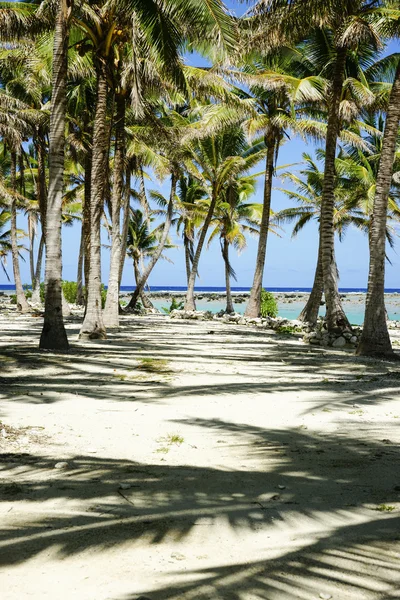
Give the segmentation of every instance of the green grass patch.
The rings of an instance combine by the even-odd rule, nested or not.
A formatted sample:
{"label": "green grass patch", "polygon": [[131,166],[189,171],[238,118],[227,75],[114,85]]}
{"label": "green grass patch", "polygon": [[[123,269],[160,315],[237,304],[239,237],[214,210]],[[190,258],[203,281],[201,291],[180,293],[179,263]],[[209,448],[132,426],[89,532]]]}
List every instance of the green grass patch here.
{"label": "green grass patch", "polygon": [[302,331],[300,327],[288,325],[284,325],[277,328],[275,331],[280,334],[288,335],[292,335],[302,333]]}
{"label": "green grass patch", "polygon": [[159,448],[154,452],[158,453],[167,454],[169,452],[169,448],[165,446]]}
{"label": "green grass patch", "polygon": [[169,365],[169,361],[165,359],[143,358],[140,362],[136,368],[143,371],[150,373],[173,373]]}
{"label": "green grass patch", "polygon": [[391,505],[382,504],[373,509],[380,512],[391,512],[395,510],[396,508],[395,506]]}

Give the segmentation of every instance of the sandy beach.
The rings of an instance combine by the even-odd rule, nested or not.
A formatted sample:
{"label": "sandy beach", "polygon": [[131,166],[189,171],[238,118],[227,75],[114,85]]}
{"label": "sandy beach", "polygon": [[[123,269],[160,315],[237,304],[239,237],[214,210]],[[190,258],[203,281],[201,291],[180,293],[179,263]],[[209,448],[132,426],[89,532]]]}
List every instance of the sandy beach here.
{"label": "sandy beach", "polygon": [[83,343],[76,341],[81,317],[67,318],[67,331],[73,346],[67,356],[37,351],[42,318],[0,312],[0,402],[1,498],[0,585],[2,600],[73,598],[77,600],[184,600],[394,600],[400,598],[400,476],[399,472],[400,366],[353,356],[350,352],[304,345],[299,336],[216,322],[174,321],[165,316],[121,317],[121,327],[102,342]]}

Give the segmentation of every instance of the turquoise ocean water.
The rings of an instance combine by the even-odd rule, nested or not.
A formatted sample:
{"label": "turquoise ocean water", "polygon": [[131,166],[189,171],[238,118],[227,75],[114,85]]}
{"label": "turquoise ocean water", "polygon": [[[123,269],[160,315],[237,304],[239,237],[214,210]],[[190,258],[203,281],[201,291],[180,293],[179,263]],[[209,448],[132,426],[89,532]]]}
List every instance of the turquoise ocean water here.
{"label": "turquoise ocean water", "polygon": [[[364,298],[360,299],[360,294],[366,294],[366,288],[341,288],[340,292],[345,295],[344,304],[344,308],[351,323],[356,324],[362,324],[364,316]],[[200,294],[204,294],[204,297],[196,302],[197,310],[209,310],[213,312],[218,312],[226,307],[224,301],[207,301],[207,294],[212,293],[220,293],[225,292],[225,287],[209,287],[205,286],[195,288],[196,293]],[[290,303],[278,302],[279,316],[289,319],[296,319],[303,308],[305,300],[296,298]],[[387,289],[385,293],[389,294],[386,304],[389,318],[397,321],[400,317],[400,289]],[[187,288],[180,286],[152,286],[150,291],[157,292],[168,292],[172,295],[177,292],[184,293]],[[273,293],[292,293],[311,292],[310,288],[271,287],[267,289]],[[160,310],[164,307],[168,307],[170,303],[168,298],[162,299],[154,299],[153,303],[156,308]],[[10,284],[0,285],[0,290],[11,294],[15,289],[14,285]],[[250,288],[246,287],[233,287],[232,290],[234,296],[241,293],[248,292]],[[235,304],[236,312],[243,314],[246,307],[245,303]],[[121,293],[129,293],[135,289],[131,286],[121,286]],[[321,307],[320,314],[322,317],[325,313],[325,308]]]}

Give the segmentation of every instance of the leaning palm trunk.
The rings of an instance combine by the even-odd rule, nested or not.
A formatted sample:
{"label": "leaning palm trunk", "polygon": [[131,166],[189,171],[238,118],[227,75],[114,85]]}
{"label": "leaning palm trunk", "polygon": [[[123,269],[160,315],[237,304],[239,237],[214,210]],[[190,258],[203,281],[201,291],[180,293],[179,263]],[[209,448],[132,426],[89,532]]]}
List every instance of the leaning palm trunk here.
{"label": "leaning palm trunk", "polygon": [[225,270],[226,294],[226,308],[225,312],[229,314],[235,312],[234,310],[231,291],[230,278],[230,271],[231,269],[229,259],[229,244],[225,237],[221,246],[222,255],[224,260]]}
{"label": "leaning palm trunk", "polygon": [[173,209],[176,187],[177,179],[175,173],[172,173],[171,180],[171,189],[169,203],[168,203],[166,219],[164,225],[162,234],[156,250],[149,261],[139,282],[138,282],[135,290],[128,305],[127,310],[133,310],[139,297],[142,293],[149,277],[154,267],[161,255],[166,244],[170,228],[172,221]]}
{"label": "leaning palm trunk", "polygon": [[271,206],[272,187],[274,167],[274,160],[277,141],[271,140],[267,146],[266,170],[265,174],[263,208],[259,236],[258,247],[254,277],[249,299],[245,313],[245,316],[254,318],[260,316],[262,283],[265,265],[267,242],[269,226]]}
{"label": "leaning palm trunk", "polygon": [[312,290],[305,306],[301,312],[298,318],[301,321],[315,325],[317,321],[323,293],[323,277],[322,258],[321,245],[319,244],[318,258]]}
{"label": "leaning palm trunk", "polygon": [[[25,313],[30,311],[29,305],[26,299],[22,284],[19,263],[19,255],[17,237],[17,220],[16,199],[14,195],[11,204],[11,248],[14,279],[16,290],[17,308],[19,312]],[[12,192],[16,194],[16,156],[15,152],[11,152],[10,180]]]}
{"label": "leaning palm trunk", "polygon": [[396,356],[393,351],[387,327],[384,299],[385,255],[388,198],[391,184],[400,116],[400,64],[397,68],[391,93],[387,114],[378,173],[377,177],[370,237],[370,262],[364,326],[357,354],[363,355],[392,357]]}
{"label": "leaning palm trunk", "polygon": [[[134,272],[134,273],[136,285],[137,287],[139,283],[143,276],[140,270],[139,263],[139,259],[135,256],[133,260]],[[144,291],[142,290],[140,294],[140,298],[145,309],[153,309],[154,307],[152,303],[146,295]]]}
{"label": "leaning palm trunk", "polygon": [[113,191],[111,203],[112,233],[110,267],[106,302],[103,315],[105,327],[118,327],[119,323],[119,270],[121,250],[121,242],[120,219],[124,187],[125,153],[125,110],[126,102],[125,97],[119,95],[116,100],[117,111],[115,129],[115,147],[113,184]]}
{"label": "leaning palm trunk", "polygon": [[100,229],[105,193],[107,173],[108,147],[109,138],[107,128],[107,81],[106,64],[99,58],[96,65],[97,77],[97,94],[93,133],[93,148],[91,182],[90,217],[90,261],[87,288],[87,301],[85,317],[79,335],[80,339],[106,339],[106,334],[102,313],[101,292],[101,234]]}
{"label": "leaning palm trunk", "polygon": [[328,331],[342,330],[351,327],[343,310],[338,289],[338,280],[334,249],[334,218],[335,196],[335,164],[337,141],[340,123],[340,106],[347,52],[345,48],[338,48],[329,103],[328,122],[326,140],[325,163],[321,210],[320,243],[322,256],[324,287],[326,306],[326,320]]}
{"label": "leaning palm trunk", "polygon": [[186,273],[187,285],[189,285],[190,276],[191,270],[191,258],[190,241],[189,239],[185,234],[184,239],[184,243],[185,261]]}
{"label": "leaning palm trunk", "polygon": [[46,244],[45,298],[44,324],[40,341],[40,348],[62,351],[67,351],[69,346],[63,320],[62,303],[62,293],[61,226],[63,191],[66,96],[67,58],[69,38],[68,18],[71,8],[69,0],[60,0],[55,32],[53,52],[52,101],[50,123],[49,180],[49,191],[47,204],[45,240]]}
{"label": "leaning palm trunk", "polygon": [[200,235],[195,254],[193,258],[192,267],[190,274],[185,304],[185,310],[193,311],[196,310],[194,291],[195,283],[198,272],[198,268],[201,254],[204,244],[208,229],[210,225],[214,212],[217,200],[217,196],[215,188],[213,186],[211,201]]}
{"label": "leaning palm trunk", "polygon": [[45,244],[44,243],[44,236],[43,231],[42,233],[39,245],[35,272],[34,277],[32,284],[32,303],[37,304],[41,302],[40,291],[40,280],[42,264],[44,249]]}

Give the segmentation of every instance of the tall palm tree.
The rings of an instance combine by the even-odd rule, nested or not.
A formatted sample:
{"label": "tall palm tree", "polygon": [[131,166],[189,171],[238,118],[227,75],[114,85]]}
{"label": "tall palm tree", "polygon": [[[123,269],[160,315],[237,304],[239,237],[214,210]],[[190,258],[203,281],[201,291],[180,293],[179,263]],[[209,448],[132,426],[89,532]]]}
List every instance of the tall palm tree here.
{"label": "tall palm tree", "polygon": [[201,202],[207,195],[206,191],[197,180],[190,175],[182,175],[179,180],[177,194],[179,199],[175,206],[178,213],[177,224],[177,232],[182,235],[185,255],[185,263],[187,286],[189,281],[194,256],[195,242],[195,234],[196,228],[200,227],[205,217],[206,208]]}
{"label": "tall palm tree", "polygon": [[[101,311],[100,223],[106,187],[106,180],[109,137],[107,123],[107,99],[109,92],[109,84],[115,80],[115,72],[126,49],[133,32],[133,46],[139,31],[158,59],[163,68],[166,79],[183,90],[185,88],[179,51],[187,41],[204,44],[205,39],[222,40],[229,45],[233,44],[234,33],[230,26],[232,22],[220,0],[191,0],[187,3],[180,0],[173,0],[172,7],[156,0],[115,0],[106,2],[99,0],[95,6],[80,5],[80,15],[75,21],[82,30],[84,36],[81,42],[83,52],[87,47],[92,53],[96,71],[97,87],[93,133],[92,179],[91,202],[91,250],[86,313],[80,334],[80,338],[104,338],[106,333]],[[138,115],[143,114],[145,108],[140,81],[135,81],[132,96],[134,100]]]}
{"label": "tall palm tree", "polygon": [[398,136],[400,116],[400,62],[397,67],[387,110],[384,134],[376,184],[370,240],[370,261],[366,307],[363,331],[357,353],[362,355],[375,356],[395,357],[387,328],[384,300],[384,291],[386,240],[385,235],[387,220],[388,200],[392,179],[394,161]]}
{"label": "tall palm tree", "polygon": [[256,115],[250,116],[243,125],[250,135],[262,135],[266,148],[263,210],[254,276],[249,300],[245,315],[251,317],[257,317],[260,313],[262,282],[265,265],[271,203],[273,178],[281,144],[291,131],[303,135],[321,135],[321,124],[307,117],[307,106],[316,102],[322,102],[326,82],[302,64],[301,55],[295,48],[283,47],[270,53],[265,57],[258,55],[256,59],[246,65],[241,73],[234,72],[230,75],[249,84],[249,93],[240,91],[238,95],[254,103]]}
{"label": "tall palm tree", "polygon": [[239,178],[227,187],[216,207],[211,223],[212,230],[208,242],[208,246],[215,237],[219,237],[222,257],[224,262],[225,272],[226,300],[226,313],[234,313],[234,309],[230,283],[231,277],[236,280],[236,275],[229,258],[229,249],[232,245],[238,252],[242,252],[247,246],[246,234],[258,235],[263,206],[258,203],[251,203],[247,200],[255,193],[256,181],[255,175]]}
{"label": "tall palm tree", "polygon": [[[138,286],[142,278],[144,265],[147,260],[151,259],[154,253],[158,252],[159,246],[159,240],[163,230],[163,223],[151,228],[155,218],[150,214],[148,219],[140,209],[131,210],[128,231],[126,251],[128,257],[132,259],[136,286]],[[173,247],[168,240],[163,248],[171,248]],[[166,258],[162,253],[160,258]]]}
{"label": "tall palm tree", "polygon": [[340,113],[343,88],[346,77],[346,65],[349,53],[356,51],[360,45],[366,44],[376,49],[380,47],[379,22],[386,19],[384,3],[380,0],[355,0],[351,2],[344,0],[289,0],[272,0],[266,4],[261,0],[255,10],[257,22],[262,22],[266,10],[273,13],[268,25],[276,44],[280,36],[301,39],[307,36],[312,29],[321,28],[330,33],[333,42],[326,68],[326,75],[329,81],[328,117],[327,122],[325,167],[322,199],[320,232],[324,282],[327,310],[326,318],[328,330],[333,331],[350,327],[349,323],[342,307],[337,284],[337,275],[334,251],[334,232],[333,221],[334,209],[335,163],[337,144],[340,128],[341,115]]}
{"label": "tall palm tree", "polygon": [[11,229],[5,230],[4,229],[11,220],[11,214],[9,210],[3,208],[0,211],[0,262],[3,272],[9,282],[10,278],[6,268],[7,266],[7,255],[11,252],[12,248],[11,241]]}
{"label": "tall palm tree", "polygon": [[[355,226],[369,236],[371,225],[371,195],[373,197],[376,180],[373,167],[376,157],[372,154],[367,159],[361,151],[356,150],[350,155],[341,153],[336,160],[335,203],[334,222],[335,232],[341,242],[349,226]],[[282,178],[288,181],[293,185],[295,189],[287,189],[277,188],[290,199],[295,201],[299,206],[282,210],[274,215],[277,222],[295,222],[292,234],[293,238],[312,220],[320,221],[324,172],[319,169],[318,164],[308,154],[304,153],[305,168],[301,170],[299,176],[292,173],[283,173]],[[319,247],[317,262],[312,290],[306,305],[298,318],[306,322],[315,323],[317,319],[323,292],[323,277],[321,252]],[[390,200],[391,218],[398,220],[399,212],[397,197],[393,196]],[[391,230],[387,227],[386,236],[392,247],[394,243]],[[317,151],[317,158],[323,160],[325,155],[324,151]]]}
{"label": "tall palm tree", "polygon": [[209,197],[209,204],[205,219],[200,231],[195,253],[193,258],[192,267],[189,279],[185,305],[185,310],[195,310],[194,289],[201,253],[203,249],[208,230],[212,220],[217,203],[222,200],[224,194],[229,186],[233,184],[239,176],[243,175],[263,159],[265,155],[265,145],[257,140],[251,146],[247,143],[242,130],[236,128],[223,133],[197,140],[192,145],[193,160],[199,166],[198,177]]}
{"label": "tall palm tree", "polygon": [[72,7],[72,0],[59,0],[54,39],[52,86],[52,98],[50,124],[49,173],[49,186],[45,228],[46,234],[45,305],[44,322],[40,340],[40,348],[65,352],[69,350],[69,345],[63,321],[62,304],[62,272],[61,249],[61,221],[63,194],[66,99],[67,53],[68,52],[70,23]]}
{"label": "tall palm tree", "polygon": [[176,171],[172,170],[171,175],[170,195],[168,201],[168,203],[162,195],[157,195],[166,206],[166,211],[164,212],[165,220],[161,227],[157,246],[153,248],[147,264],[143,271],[139,280],[136,285],[136,288],[127,307],[128,310],[133,310],[139,297],[143,294],[144,289],[149,277],[157,262],[161,258],[164,248],[167,246],[169,233],[173,220],[173,216],[176,199],[176,194],[177,176]]}

